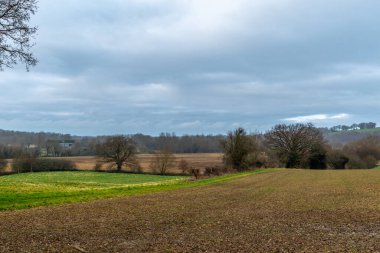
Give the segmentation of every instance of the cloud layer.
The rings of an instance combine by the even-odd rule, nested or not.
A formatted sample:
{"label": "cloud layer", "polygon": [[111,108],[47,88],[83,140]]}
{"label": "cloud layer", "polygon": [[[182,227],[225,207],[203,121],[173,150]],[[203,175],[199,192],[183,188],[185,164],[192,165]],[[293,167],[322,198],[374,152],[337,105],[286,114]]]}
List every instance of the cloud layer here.
{"label": "cloud layer", "polygon": [[380,50],[379,3],[371,0],[358,1],[350,0],[318,0],[312,1],[290,0],[208,0],[142,0],[56,1],[40,0],[38,13],[32,21],[40,27],[35,51],[40,63],[27,74],[22,67],[0,72],[0,100],[0,128],[39,131],[55,131],[89,135],[139,132],[155,134],[162,132],[193,133],[223,133],[236,126],[243,126],[252,131],[264,130],[277,123],[311,121],[320,126],[363,121],[380,121],[375,109],[380,106]]}
{"label": "cloud layer", "polygon": [[287,121],[297,123],[315,123],[331,121],[334,122],[338,120],[347,120],[351,118],[352,117],[348,114],[342,113],[340,114],[334,115],[322,114],[318,114],[303,116],[301,116],[290,118],[285,119],[285,121]]}

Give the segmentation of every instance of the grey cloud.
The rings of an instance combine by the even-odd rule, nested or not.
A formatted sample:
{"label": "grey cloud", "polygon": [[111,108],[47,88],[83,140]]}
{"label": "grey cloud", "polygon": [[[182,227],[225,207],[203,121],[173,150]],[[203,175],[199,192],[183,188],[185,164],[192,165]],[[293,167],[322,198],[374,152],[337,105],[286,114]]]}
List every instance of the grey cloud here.
{"label": "grey cloud", "polygon": [[21,68],[0,72],[1,101],[0,110],[0,128],[68,132],[76,134],[144,133],[157,134],[163,131],[184,133],[223,133],[237,125],[246,126],[250,131],[263,130],[286,119],[315,115],[327,115],[350,114],[350,118],[322,119],[315,123],[322,125],[337,124],[346,121],[380,121],[373,108],[380,106],[378,99],[380,95],[380,50],[379,3],[372,1],[337,0],[331,1],[271,0],[265,1],[253,0],[190,0],[165,0],[57,1],[41,0],[39,12],[33,21],[40,27],[35,52],[41,63],[28,74]]}

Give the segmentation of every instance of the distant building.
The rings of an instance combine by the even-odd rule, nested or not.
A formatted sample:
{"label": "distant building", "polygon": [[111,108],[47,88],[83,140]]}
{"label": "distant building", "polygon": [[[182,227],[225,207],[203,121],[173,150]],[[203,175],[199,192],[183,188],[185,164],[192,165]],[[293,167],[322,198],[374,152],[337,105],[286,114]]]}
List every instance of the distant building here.
{"label": "distant building", "polygon": [[63,155],[67,155],[75,145],[75,141],[73,140],[47,140],[46,145],[45,147],[40,149],[40,156],[54,157],[58,157]]}
{"label": "distant building", "polygon": [[36,149],[39,147],[37,145],[33,144],[28,144],[23,146],[25,147],[23,148],[28,149]]}
{"label": "distant building", "polygon": [[41,148],[39,152],[39,155],[42,157],[47,157],[48,156],[48,152],[47,148]]}
{"label": "distant building", "polygon": [[75,143],[75,141],[73,140],[65,140],[63,141],[59,141],[59,143],[60,147],[61,147],[65,149],[69,149],[73,147]]}

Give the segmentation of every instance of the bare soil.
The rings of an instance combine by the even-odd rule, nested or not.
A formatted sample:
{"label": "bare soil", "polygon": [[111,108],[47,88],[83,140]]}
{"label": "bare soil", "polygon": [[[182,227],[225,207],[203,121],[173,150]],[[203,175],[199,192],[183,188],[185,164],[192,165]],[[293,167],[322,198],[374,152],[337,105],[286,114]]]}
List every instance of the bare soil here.
{"label": "bare soil", "polygon": [[288,170],[249,176],[232,181],[203,187],[183,189],[136,197],[120,198],[56,207],[47,207],[20,211],[0,213],[0,252],[7,252],[380,252],[380,171],[321,171]]}

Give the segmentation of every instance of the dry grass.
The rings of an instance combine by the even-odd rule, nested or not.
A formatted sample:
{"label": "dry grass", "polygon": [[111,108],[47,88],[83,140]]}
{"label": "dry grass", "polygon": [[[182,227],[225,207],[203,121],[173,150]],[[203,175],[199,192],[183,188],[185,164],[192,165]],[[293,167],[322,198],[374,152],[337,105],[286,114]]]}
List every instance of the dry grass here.
{"label": "dry grass", "polygon": [[380,252],[380,170],[323,171],[287,170],[271,173],[248,176],[224,183],[195,188],[182,189],[143,196],[106,200],[49,208],[43,208],[14,212],[0,213],[0,252],[78,252],[78,248],[84,252]]}
{"label": "dry grass", "polygon": [[[204,168],[208,166],[222,165],[222,154],[214,153],[212,154],[175,154],[175,161],[172,167],[170,168],[169,168],[168,172],[175,173],[179,173],[181,172],[178,167],[178,162],[182,159],[187,161],[190,167],[197,168]],[[149,171],[150,169],[150,164],[154,157],[154,155],[148,154],[144,154],[142,155],[138,155],[138,159],[144,171]]]}
{"label": "dry grass", "polygon": [[[222,154],[213,153],[211,154],[175,154],[175,161],[172,167],[167,171],[170,173],[178,173],[182,172],[178,168],[178,164],[181,159],[186,160],[191,167],[198,168],[203,168],[209,166],[222,165]],[[99,158],[95,157],[81,156],[83,157],[70,157],[54,158],[57,159],[63,159],[73,161],[76,165],[78,169],[83,170],[93,170]],[[151,172],[150,164],[154,157],[153,155],[149,154],[138,154],[138,160],[140,164],[145,172]],[[12,160],[8,160],[8,166],[6,171],[11,171],[11,166]]]}

